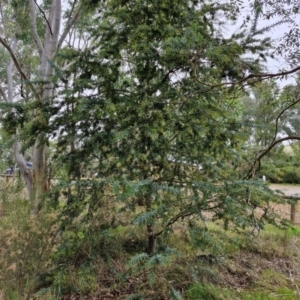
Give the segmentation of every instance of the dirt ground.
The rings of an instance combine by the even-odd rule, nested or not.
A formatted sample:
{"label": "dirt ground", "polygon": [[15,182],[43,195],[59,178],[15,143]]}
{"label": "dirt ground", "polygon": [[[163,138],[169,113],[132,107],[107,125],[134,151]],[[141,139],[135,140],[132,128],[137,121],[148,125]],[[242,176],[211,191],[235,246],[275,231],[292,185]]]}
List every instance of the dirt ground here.
{"label": "dirt ground", "polygon": [[[280,215],[285,218],[292,221],[294,224],[300,226],[300,200],[298,200],[298,204],[297,204],[293,206],[290,204],[274,204],[273,210]],[[279,190],[285,194],[287,196],[292,196],[298,198],[300,198],[300,186],[288,184],[270,184],[269,187],[273,190]]]}

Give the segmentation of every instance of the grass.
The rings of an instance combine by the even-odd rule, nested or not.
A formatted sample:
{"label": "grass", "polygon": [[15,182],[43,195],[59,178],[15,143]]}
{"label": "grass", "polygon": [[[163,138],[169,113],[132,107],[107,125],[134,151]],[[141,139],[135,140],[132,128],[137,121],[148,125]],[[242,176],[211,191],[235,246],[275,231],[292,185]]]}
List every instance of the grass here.
{"label": "grass", "polygon": [[[247,290],[239,290],[221,287],[207,283],[197,283],[192,286],[185,294],[185,299],[192,300],[256,300],[294,300],[299,299],[300,296],[297,290],[285,286],[281,287],[277,286],[271,290],[258,287],[253,287]],[[269,289],[271,286],[268,286]]]}
{"label": "grass", "polygon": [[198,283],[194,285],[187,291],[186,296],[187,300],[213,300],[230,299],[234,299],[231,297],[234,297],[234,292],[229,289],[221,288],[218,287],[211,284],[202,284]]}
{"label": "grass", "polygon": [[51,264],[51,256],[55,248],[57,226],[55,222],[55,216],[52,214],[41,214],[36,218],[30,217],[30,204],[28,200],[24,200],[23,190],[21,186],[12,186],[2,190],[0,195],[2,202],[0,205],[0,234],[1,238],[0,255],[0,294],[2,293],[4,299],[10,299],[14,300],[21,299],[30,299],[31,295],[35,292],[38,285],[37,282],[39,275],[48,270]]}
{"label": "grass", "polygon": [[279,288],[272,292],[258,290],[250,292],[249,291],[240,293],[239,295],[241,299],[246,300],[279,300],[277,299],[284,300],[294,300],[299,299],[299,294],[295,291],[291,289],[285,288]]}
{"label": "grass", "polygon": [[227,288],[222,288],[209,284],[201,284],[197,283],[188,290],[185,295],[185,299],[192,300],[246,300],[294,300],[299,299],[299,294],[294,290],[286,287],[278,288],[273,291],[267,291],[259,289],[255,289],[243,291],[238,291]]}
{"label": "grass", "polygon": [[159,299],[163,297],[167,299],[231,300],[273,300],[277,299],[290,300],[299,298],[298,286],[300,286],[300,228],[296,227],[283,230],[273,226],[267,226],[256,239],[252,239],[246,234],[241,236],[229,230],[225,232],[219,224],[208,224],[208,231],[204,233],[208,247],[204,251],[190,244],[190,234],[185,220],[173,227],[173,232],[159,237],[156,254],[152,257],[142,254],[146,247],[147,236],[145,228],[132,225],[122,216],[122,225],[108,227],[111,218],[102,208],[95,219],[93,231],[83,224],[75,222],[63,232],[59,231],[55,213],[43,212],[36,218],[30,217],[30,204],[22,198],[21,188],[15,190],[11,189],[2,191],[2,202],[0,206],[0,232],[2,240],[0,247],[0,298],[16,300],[21,299],[60,299],[66,294],[71,298],[73,294],[104,296],[108,294],[115,299],[124,299],[133,295],[140,295],[138,299]]}

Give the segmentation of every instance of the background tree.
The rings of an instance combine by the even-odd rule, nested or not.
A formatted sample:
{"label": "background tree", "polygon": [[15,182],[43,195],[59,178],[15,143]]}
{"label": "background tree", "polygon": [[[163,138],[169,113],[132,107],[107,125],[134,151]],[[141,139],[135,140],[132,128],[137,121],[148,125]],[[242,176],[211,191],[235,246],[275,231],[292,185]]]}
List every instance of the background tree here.
{"label": "background tree", "polygon": [[[30,135],[30,143],[33,147],[33,173],[28,169],[21,153],[21,148],[18,136],[14,147],[15,157],[23,176],[26,180],[30,198],[34,200],[34,211],[36,215],[43,192],[47,189],[47,165],[45,156],[47,143],[47,131],[53,99],[56,93],[52,78],[55,72],[54,64],[57,54],[70,30],[78,18],[81,10],[81,5],[74,2],[70,2],[65,14],[66,20],[65,26],[61,32],[62,12],[61,0],[54,0],[48,3],[39,4],[33,0],[28,2],[14,2],[2,3],[2,19],[3,31],[6,35],[5,38],[0,38],[0,42],[8,52],[11,58],[7,68],[7,92],[2,89],[2,96],[13,108],[9,110],[6,116],[7,129],[12,133],[17,134],[20,129],[19,125],[24,125],[25,119],[25,109],[32,119],[26,124]],[[21,77],[19,83],[13,80],[14,73]],[[6,26],[12,21],[12,28],[6,29]],[[18,55],[19,51],[26,59],[22,60]],[[24,98],[28,101],[15,104]],[[17,109],[19,116],[12,112]]]}
{"label": "background tree", "polygon": [[[250,128],[249,144],[252,145],[257,149],[266,147],[272,141],[276,128],[275,120],[283,105],[283,103],[280,103],[280,91],[278,87],[275,82],[263,82],[255,85],[251,90],[248,95],[243,97],[244,108],[243,111],[243,118],[246,125]],[[284,121],[280,119],[281,123]]]}
{"label": "background tree", "polygon": [[[243,116],[246,127],[249,127],[249,136],[247,150],[247,156],[251,155],[251,151],[259,155],[267,149],[273,150],[265,152],[265,157],[262,161],[262,168],[259,174],[264,175],[273,182],[277,182],[298,183],[298,166],[296,162],[298,149],[294,141],[299,139],[299,90],[298,85],[287,85],[281,90],[274,84],[264,83],[255,86],[253,93],[243,98],[245,106],[243,110],[244,116]],[[290,139],[291,143],[287,143]]]}

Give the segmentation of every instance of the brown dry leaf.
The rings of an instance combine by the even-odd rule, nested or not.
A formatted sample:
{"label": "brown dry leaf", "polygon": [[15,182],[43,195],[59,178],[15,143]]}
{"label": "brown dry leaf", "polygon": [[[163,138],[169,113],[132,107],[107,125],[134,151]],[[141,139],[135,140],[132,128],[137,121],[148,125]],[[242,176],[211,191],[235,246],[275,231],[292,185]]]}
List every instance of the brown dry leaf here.
{"label": "brown dry leaf", "polygon": [[15,272],[17,268],[17,264],[15,263],[12,264],[12,265],[7,268],[7,270],[11,270],[11,271]]}

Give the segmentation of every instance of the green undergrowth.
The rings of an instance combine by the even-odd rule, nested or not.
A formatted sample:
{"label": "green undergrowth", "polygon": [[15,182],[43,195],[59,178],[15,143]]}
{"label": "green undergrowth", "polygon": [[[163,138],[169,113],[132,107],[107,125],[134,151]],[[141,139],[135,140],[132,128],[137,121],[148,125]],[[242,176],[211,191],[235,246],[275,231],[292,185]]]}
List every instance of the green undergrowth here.
{"label": "green undergrowth", "polygon": [[110,299],[200,299],[210,300],[285,299],[299,299],[300,273],[300,229],[296,227],[283,230],[273,226],[267,226],[254,240],[247,231],[240,235],[230,229],[226,231],[218,224],[207,224],[207,228],[197,239],[204,247],[191,243],[190,232],[183,222],[158,238],[156,252],[152,257],[145,253],[147,242],[145,229],[128,223],[109,226],[109,218],[95,221],[92,227],[81,221],[73,223],[62,231],[57,213],[43,212],[35,219],[30,214],[30,204],[14,189],[10,193],[2,194],[0,229],[2,241],[0,248],[0,296],[4,299],[69,299],[73,297],[106,297]]}
{"label": "green undergrowth", "polygon": [[277,299],[286,300],[294,300],[299,299],[299,295],[297,291],[290,288],[284,287],[282,288],[280,287],[273,290],[266,290],[256,289],[241,291],[235,291],[231,289],[227,288],[222,288],[209,284],[194,284],[186,293],[186,297],[183,299],[194,300],[228,300],[233,299],[240,300],[238,299],[249,300],[279,300]]}

